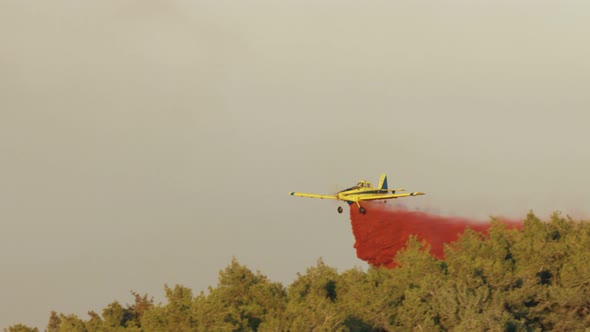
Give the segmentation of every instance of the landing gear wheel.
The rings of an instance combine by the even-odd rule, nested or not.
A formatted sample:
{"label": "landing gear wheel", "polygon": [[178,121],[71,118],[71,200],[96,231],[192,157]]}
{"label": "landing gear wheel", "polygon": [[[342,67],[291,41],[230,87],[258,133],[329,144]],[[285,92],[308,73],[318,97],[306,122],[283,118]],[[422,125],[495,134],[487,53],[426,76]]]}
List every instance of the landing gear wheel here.
{"label": "landing gear wheel", "polygon": [[359,206],[359,212],[362,214],[366,214],[366,210],[365,208],[361,206],[360,208]]}
{"label": "landing gear wheel", "polygon": [[338,213],[342,213],[343,211],[343,209],[340,205],[337,209]]}

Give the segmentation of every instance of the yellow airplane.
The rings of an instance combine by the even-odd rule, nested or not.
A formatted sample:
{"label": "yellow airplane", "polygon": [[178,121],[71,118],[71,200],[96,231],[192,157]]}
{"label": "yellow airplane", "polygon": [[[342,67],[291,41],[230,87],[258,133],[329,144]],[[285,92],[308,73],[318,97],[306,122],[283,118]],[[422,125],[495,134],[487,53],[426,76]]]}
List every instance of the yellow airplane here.
{"label": "yellow airplane", "polygon": [[[402,188],[388,189],[387,175],[382,173],[378,188],[372,187],[371,183],[365,180],[360,181],[354,186],[338,192],[334,195],[326,195],[295,192],[288,193],[293,196],[326,199],[333,199],[347,202],[350,205],[356,203],[360,213],[365,214],[367,210],[359,204],[362,201],[383,200],[403,197],[425,195],[423,192],[416,192],[396,194],[396,191],[406,191]],[[339,214],[343,212],[342,206],[339,206],[337,210]]]}

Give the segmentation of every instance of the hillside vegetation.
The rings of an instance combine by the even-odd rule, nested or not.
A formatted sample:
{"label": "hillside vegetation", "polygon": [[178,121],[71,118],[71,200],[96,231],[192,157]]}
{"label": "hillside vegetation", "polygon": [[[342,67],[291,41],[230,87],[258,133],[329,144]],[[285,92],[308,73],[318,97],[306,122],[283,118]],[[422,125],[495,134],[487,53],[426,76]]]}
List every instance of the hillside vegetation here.
{"label": "hillside vegetation", "polygon": [[[51,312],[46,330],[51,332],[82,331],[317,331],[492,331],[583,330],[590,325],[590,224],[555,214],[545,223],[529,212],[522,230],[508,230],[502,223],[493,221],[487,237],[468,229],[457,241],[446,246],[444,262],[434,258],[425,251],[426,245],[414,237],[409,240],[406,248],[395,256],[400,267],[389,269],[371,267],[366,271],[352,269],[340,273],[320,260],[288,286],[270,280],[259,272],[254,272],[234,259],[220,274],[217,286],[197,294],[185,286],[165,287],[167,302],[156,304],[149,296],[132,293],[134,303],[126,306],[114,301],[99,313],[89,312],[87,317]],[[24,325],[14,325],[4,331],[37,331]]]}

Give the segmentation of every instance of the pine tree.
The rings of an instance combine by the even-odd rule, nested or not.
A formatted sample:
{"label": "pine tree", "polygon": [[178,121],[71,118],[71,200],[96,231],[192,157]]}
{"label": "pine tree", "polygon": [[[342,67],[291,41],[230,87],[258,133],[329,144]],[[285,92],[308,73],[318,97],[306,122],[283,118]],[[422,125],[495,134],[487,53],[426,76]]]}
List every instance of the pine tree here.
{"label": "pine tree", "polygon": [[22,324],[15,324],[17,325],[13,325],[6,329],[5,327],[4,332],[38,332],[38,329],[36,328],[32,328]]}

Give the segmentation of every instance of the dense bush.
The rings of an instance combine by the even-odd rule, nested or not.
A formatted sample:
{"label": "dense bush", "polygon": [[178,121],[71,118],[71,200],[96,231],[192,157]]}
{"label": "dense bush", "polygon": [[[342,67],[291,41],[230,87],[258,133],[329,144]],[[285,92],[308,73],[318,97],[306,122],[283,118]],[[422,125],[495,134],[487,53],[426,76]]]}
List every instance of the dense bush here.
{"label": "dense bush", "polygon": [[[523,230],[508,230],[499,221],[493,221],[488,236],[467,230],[457,242],[447,245],[445,262],[434,258],[425,251],[427,245],[411,237],[406,249],[397,254],[398,269],[369,268],[367,272],[356,268],[340,273],[320,260],[286,288],[282,284],[273,282],[233,260],[220,274],[217,286],[195,296],[190,289],[183,286],[165,287],[167,303],[156,304],[146,295],[133,294],[135,302],[125,307],[115,302],[106,307],[100,315],[91,311],[86,321],[74,315],[51,313],[47,331],[270,331],[448,331],[483,331],[583,330],[590,326],[590,225],[554,214],[548,222],[543,222],[531,213],[525,218]],[[14,332],[37,331],[20,324],[4,330]]]}

